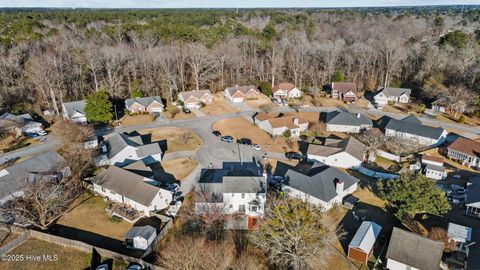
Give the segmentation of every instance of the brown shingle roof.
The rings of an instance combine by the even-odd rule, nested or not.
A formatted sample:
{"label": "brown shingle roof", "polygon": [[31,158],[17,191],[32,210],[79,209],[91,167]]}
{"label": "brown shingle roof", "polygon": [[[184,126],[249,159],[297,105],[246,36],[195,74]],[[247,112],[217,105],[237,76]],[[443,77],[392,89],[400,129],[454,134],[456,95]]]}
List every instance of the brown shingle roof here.
{"label": "brown shingle roof", "polygon": [[182,95],[185,100],[193,96],[194,97],[198,99],[199,99],[204,95],[206,94],[211,95],[211,94],[210,90],[199,90],[197,91],[196,90],[192,91],[180,92],[179,96],[180,95]]}
{"label": "brown shingle roof", "polygon": [[286,91],[290,91],[295,88],[295,85],[291,83],[281,83],[279,84],[272,89],[273,94],[274,93],[281,89],[281,90]]}
{"label": "brown shingle roof", "polygon": [[335,90],[339,92],[340,93],[345,93],[351,91],[355,93],[357,93],[358,92],[357,85],[356,83],[350,82],[332,82],[332,90]]}
{"label": "brown shingle roof", "polygon": [[480,154],[480,142],[475,141],[462,137],[458,137],[453,143],[448,146],[448,148],[468,155],[473,156],[479,156]]}
{"label": "brown shingle roof", "polygon": [[344,151],[348,153],[359,160],[363,160],[364,156],[366,152],[367,148],[364,144],[355,138],[351,136],[347,138],[342,140],[332,139],[326,139],[324,145],[314,144],[309,144],[307,154],[322,156],[328,156]]}
{"label": "brown shingle roof", "polygon": [[423,155],[422,158],[422,160],[427,160],[437,162],[443,163],[444,161],[443,157],[428,155]]}

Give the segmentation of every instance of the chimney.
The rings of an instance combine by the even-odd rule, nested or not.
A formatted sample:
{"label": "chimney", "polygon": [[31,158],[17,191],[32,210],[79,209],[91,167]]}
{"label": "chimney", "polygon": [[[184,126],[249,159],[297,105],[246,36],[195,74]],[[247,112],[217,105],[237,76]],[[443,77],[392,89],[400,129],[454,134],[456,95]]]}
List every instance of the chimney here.
{"label": "chimney", "polygon": [[293,118],[293,122],[295,125],[299,125],[299,119],[296,117]]}
{"label": "chimney", "polygon": [[344,188],[344,182],[341,180],[336,178],[334,181],[335,185],[336,193],[339,194],[343,194]]}
{"label": "chimney", "polygon": [[356,115],[357,118],[360,118],[361,116],[360,112],[359,114],[358,112]]}

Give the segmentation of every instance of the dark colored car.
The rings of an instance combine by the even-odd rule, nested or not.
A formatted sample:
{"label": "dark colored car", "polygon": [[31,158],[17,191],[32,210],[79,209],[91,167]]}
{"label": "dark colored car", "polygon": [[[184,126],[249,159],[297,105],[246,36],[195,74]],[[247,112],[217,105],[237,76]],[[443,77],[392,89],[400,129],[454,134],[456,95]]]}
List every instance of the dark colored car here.
{"label": "dark colored car", "polygon": [[211,133],[214,135],[218,137],[222,136],[221,135],[221,132],[220,132],[216,130],[215,130]]}
{"label": "dark colored car", "polygon": [[185,107],[183,107],[182,111],[187,114],[190,114],[191,112],[191,110],[189,108]]}
{"label": "dark colored car", "polygon": [[220,140],[224,142],[231,143],[234,141],[232,136],[227,136],[229,135],[220,137]]}
{"label": "dark colored car", "polygon": [[248,145],[252,145],[252,140],[247,138],[240,138],[239,140],[238,138],[236,142],[239,144]]}
{"label": "dark colored car", "polygon": [[285,152],[285,157],[290,160],[294,159],[299,160],[303,159],[304,157],[301,153],[293,152],[287,152],[286,154]]}

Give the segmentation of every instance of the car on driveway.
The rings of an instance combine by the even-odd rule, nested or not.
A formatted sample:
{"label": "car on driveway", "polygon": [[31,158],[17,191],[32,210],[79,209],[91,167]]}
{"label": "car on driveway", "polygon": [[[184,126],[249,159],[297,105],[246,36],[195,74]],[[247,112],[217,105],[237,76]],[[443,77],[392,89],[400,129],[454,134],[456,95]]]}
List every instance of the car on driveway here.
{"label": "car on driveway", "polygon": [[252,144],[252,148],[255,150],[261,150],[261,149],[260,145],[256,144]]}
{"label": "car on driveway", "polygon": [[304,158],[304,157],[301,153],[295,152],[287,152],[286,154],[285,152],[285,157],[290,160],[294,159],[296,160],[300,160]]}
{"label": "car on driveway", "polygon": [[166,187],[166,189],[170,191],[172,193],[176,193],[180,186],[178,185],[180,184],[174,183],[170,184],[169,183]]}
{"label": "car on driveway", "polygon": [[227,136],[229,135],[220,137],[220,140],[224,142],[231,143],[234,141],[232,136]]}
{"label": "car on driveway", "polygon": [[131,263],[126,270],[141,270],[144,268],[139,264],[135,263]]}
{"label": "car on driveway", "polygon": [[175,217],[180,209],[182,205],[182,203],[179,199],[178,201],[173,201],[171,202],[169,207],[166,213],[168,216]]}
{"label": "car on driveway", "polygon": [[185,107],[183,107],[182,111],[187,114],[190,114],[191,112],[191,110],[189,108]]}
{"label": "car on driveway", "polygon": [[237,139],[236,143],[246,145],[252,145],[252,140],[247,138],[239,138],[241,139]]}
{"label": "car on driveway", "polygon": [[215,130],[211,132],[213,133],[212,134],[216,136],[216,137],[220,137],[221,136],[221,132],[216,130]]}

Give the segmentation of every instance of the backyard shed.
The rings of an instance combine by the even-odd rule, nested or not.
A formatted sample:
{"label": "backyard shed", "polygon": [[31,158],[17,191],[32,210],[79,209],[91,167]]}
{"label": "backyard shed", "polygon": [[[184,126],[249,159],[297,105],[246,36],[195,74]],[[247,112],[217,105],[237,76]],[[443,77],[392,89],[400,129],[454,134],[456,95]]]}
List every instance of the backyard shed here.
{"label": "backyard shed", "polygon": [[128,248],[146,250],[155,239],[157,235],[156,233],[156,229],[149,225],[144,226],[139,226],[133,227],[126,233],[125,238],[125,243]]}
{"label": "backyard shed", "polygon": [[382,227],[374,222],[370,221],[363,221],[353,238],[348,247],[348,258],[359,261],[366,265],[372,253],[375,242],[380,233]]}

